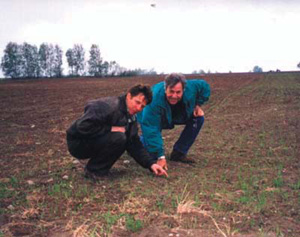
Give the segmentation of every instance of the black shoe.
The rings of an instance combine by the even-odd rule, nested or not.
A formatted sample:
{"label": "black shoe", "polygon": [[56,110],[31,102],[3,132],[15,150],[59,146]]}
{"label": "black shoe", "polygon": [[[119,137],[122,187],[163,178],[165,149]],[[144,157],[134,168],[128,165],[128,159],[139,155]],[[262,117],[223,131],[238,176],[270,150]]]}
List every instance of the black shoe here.
{"label": "black shoe", "polygon": [[170,156],[170,160],[172,161],[186,163],[196,163],[196,161],[194,159],[190,158],[189,158],[184,154],[178,151],[174,150],[173,150]]}
{"label": "black shoe", "polygon": [[101,178],[109,176],[110,173],[109,170],[97,171],[98,172],[94,171],[90,171],[89,169],[85,168],[84,173],[84,177],[90,179],[94,181],[98,181],[102,179]]}

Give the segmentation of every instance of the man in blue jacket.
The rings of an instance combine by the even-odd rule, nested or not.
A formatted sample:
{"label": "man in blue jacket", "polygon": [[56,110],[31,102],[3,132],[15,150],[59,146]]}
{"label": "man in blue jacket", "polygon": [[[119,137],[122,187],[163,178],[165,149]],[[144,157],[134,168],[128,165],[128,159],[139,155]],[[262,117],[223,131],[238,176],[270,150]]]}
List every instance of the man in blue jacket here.
{"label": "man in blue jacket", "polygon": [[204,113],[200,106],[210,99],[210,86],[206,81],[197,79],[193,80],[186,80],[182,74],[172,73],[166,77],[164,82],[160,82],[152,87],[153,95],[152,103],[146,106],[142,112],[138,114],[138,120],[141,126],[142,131],[142,135],[141,139],[145,147],[152,157],[158,160],[157,163],[165,169],[167,170],[167,163],[165,157],[162,135],[161,133],[162,129],[173,129],[175,125],[186,125],[176,143],[174,144],[172,152],[170,156],[170,160],[186,163],[194,163],[195,161],[187,156],[188,151],[194,142],[204,122]]}

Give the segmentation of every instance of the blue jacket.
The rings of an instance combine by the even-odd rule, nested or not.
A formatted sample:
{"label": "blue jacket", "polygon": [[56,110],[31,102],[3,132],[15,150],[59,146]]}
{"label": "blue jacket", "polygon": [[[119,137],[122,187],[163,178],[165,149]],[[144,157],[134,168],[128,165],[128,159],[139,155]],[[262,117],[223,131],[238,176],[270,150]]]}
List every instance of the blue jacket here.
{"label": "blue jacket", "polygon": [[[166,98],[165,93],[164,82],[160,82],[152,87],[153,99],[151,103],[144,108],[144,110],[137,115],[138,120],[141,126],[144,142],[144,144],[149,153],[158,158],[159,157],[164,155],[163,139],[161,133],[162,129],[170,129],[174,128],[174,123],[172,119],[172,115],[171,108]],[[182,99],[185,106],[185,111],[181,112],[186,115],[188,120],[193,114],[193,112],[196,105],[200,105],[200,106],[209,100],[210,92],[210,87],[208,83],[203,80],[196,79],[192,80],[187,80]]]}

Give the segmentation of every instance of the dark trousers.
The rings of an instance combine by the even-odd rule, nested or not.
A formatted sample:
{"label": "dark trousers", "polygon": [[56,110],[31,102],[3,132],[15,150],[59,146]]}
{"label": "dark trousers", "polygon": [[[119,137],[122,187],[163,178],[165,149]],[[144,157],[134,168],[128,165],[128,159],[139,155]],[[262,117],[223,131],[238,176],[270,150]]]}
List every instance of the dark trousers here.
{"label": "dark trousers", "polygon": [[[200,117],[192,117],[187,121],[185,123],[175,124],[176,125],[185,125],[185,127],[181,133],[180,137],[179,138],[175,144],[174,143],[173,149],[180,152],[184,154],[187,154],[189,149],[193,144],[197,137],[203,125],[204,121],[204,117],[202,116]],[[146,148],[146,145],[143,136],[140,136],[140,140]],[[152,157],[157,159],[157,158],[156,154],[150,153]]]}
{"label": "dark trousers", "polygon": [[75,139],[69,136],[67,138],[68,147],[70,154],[76,158],[81,159],[89,159],[86,167],[89,171],[96,172],[104,172],[108,171],[124,152],[126,149],[126,143],[127,139],[125,134],[120,132],[112,132],[95,138],[83,139]]}
{"label": "dark trousers", "polygon": [[173,149],[179,151],[184,154],[186,154],[189,152],[188,151],[196,139],[203,125],[204,121],[204,117],[202,116],[200,117],[193,117],[188,120],[185,124],[185,127],[181,133],[180,137],[179,138],[175,144],[174,143]]}

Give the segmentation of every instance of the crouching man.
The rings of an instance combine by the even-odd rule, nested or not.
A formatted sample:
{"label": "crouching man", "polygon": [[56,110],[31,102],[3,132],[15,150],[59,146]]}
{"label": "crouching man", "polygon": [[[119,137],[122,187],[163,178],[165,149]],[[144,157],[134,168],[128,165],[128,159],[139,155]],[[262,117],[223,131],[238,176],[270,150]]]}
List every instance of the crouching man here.
{"label": "crouching man", "polygon": [[130,88],[126,94],[119,97],[106,97],[91,101],[87,104],[84,110],[84,114],[78,119],[74,121],[67,131],[67,142],[69,151],[71,155],[78,159],[89,159],[85,168],[85,177],[96,180],[100,177],[108,175],[111,168],[120,157],[126,151],[133,157],[138,164],[153,171],[156,175],[161,176],[163,175],[168,176],[165,170],[160,165],[156,164],[156,160],[152,158],[143,146],[138,135],[138,128],[135,114],[142,111],[144,107],[152,101],[152,96],[151,87],[139,84]]}
{"label": "crouching man", "polygon": [[165,81],[159,83],[153,86],[153,100],[151,104],[146,106],[146,107],[142,112],[138,114],[138,118],[141,125],[142,133],[142,140],[146,149],[158,162],[164,169],[167,169],[167,164],[164,149],[164,145],[162,137],[162,129],[173,129],[177,125],[183,125],[185,126],[173,148],[170,158],[171,161],[186,163],[193,163],[196,161],[186,155],[196,139],[201,129],[204,122],[204,112],[200,106],[210,99],[210,86],[206,81],[197,79],[187,81],[184,75],[177,73],[173,73],[165,77]]}

